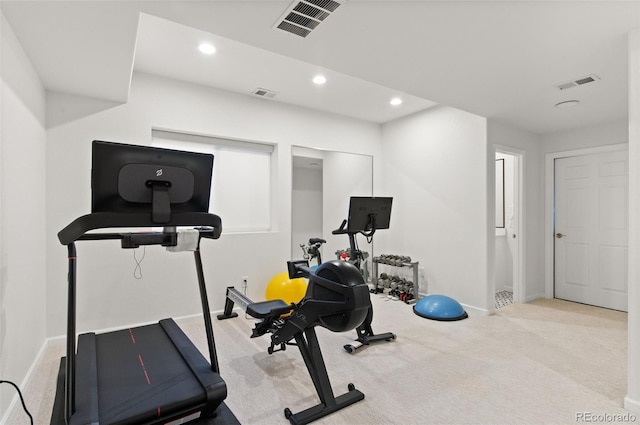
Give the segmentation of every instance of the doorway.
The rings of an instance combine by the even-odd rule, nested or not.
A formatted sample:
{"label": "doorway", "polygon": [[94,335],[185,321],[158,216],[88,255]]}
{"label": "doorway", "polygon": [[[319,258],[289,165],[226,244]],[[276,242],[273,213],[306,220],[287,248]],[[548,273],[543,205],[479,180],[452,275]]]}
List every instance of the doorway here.
{"label": "doorway", "polygon": [[523,193],[524,173],[523,175],[524,153],[508,147],[498,147],[496,151],[496,212],[495,249],[494,308],[498,309],[514,303],[522,303],[524,296],[524,236]]}

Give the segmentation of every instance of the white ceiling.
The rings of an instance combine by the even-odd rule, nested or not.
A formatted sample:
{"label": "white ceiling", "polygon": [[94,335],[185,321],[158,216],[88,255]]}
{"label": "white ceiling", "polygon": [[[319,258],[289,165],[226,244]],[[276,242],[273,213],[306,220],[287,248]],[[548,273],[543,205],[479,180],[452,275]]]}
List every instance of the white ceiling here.
{"label": "white ceiling", "polygon": [[[441,103],[540,134],[625,119],[628,112],[627,33],[640,25],[640,1],[536,1],[416,1],[347,0],[305,39],[273,28],[291,1],[100,1],[96,0],[54,1],[0,1],[0,7],[48,90],[123,102],[127,99],[133,69],[250,95],[256,87],[279,92],[272,101],[280,101],[382,123]],[[593,73],[600,81],[560,92],[555,85]],[[202,56],[195,47],[203,38],[214,43],[219,51],[211,57]],[[325,74],[329,82],[320,88],[309,81],[317,71]],[[556,103],[571,99],[581,100],[579,106],[568,109],[553,108]],[[399,95],[405,102],[399,107],[390,107],[388,99]]]}
{"label": "white ceiling", "polygon": [[[274,100],[305,106],[377,122],[383,122],[433,106],[433,102],[373,83],[282,55],[160,18],[143,14],[140,19],[135,57],[134,70],[221,88],[248,95],[260,88],[278,92]],[[202,42],[209,42],[216,47],[216,55],[204,56],[195,48]],[[318,73],[327,77],[327,83],[321,87],[312,83],[313,76]],[[403,99],[402,107],[394,108],[389,105],[390,98],[401,95]]]}

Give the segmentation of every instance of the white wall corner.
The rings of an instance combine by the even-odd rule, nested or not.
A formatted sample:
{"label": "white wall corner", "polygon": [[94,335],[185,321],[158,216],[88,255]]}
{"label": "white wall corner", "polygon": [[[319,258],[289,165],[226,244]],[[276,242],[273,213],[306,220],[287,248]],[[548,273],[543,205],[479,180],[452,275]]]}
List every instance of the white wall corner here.
{"label": "white wall corner", "polygon": [[638,400],[632,399],[628,396],[626,396],[624,400],[624,408],[630,412],[636,414],[640,414],[640,401]]}
{"label": "white wall corner", "polygon": [[528,303],[540,298],[552,298],[552,296],[548,296],[543,292],[538,292],[540,293],[536,293],[528,295],[524,300],[524,303]]}
{"label": "white wall corner", "polygon": [[625,408],[634,413],[640,413],[640,366],[637,361],[640,351],[640,326],[637,322],[640,318],[640,180],[640,28],[632,31],[628,34],[629,76],[629,231],[628,272],[628,380],[627,396],[624,401]]}
{"label": "white wall corner", "polygon": [[[45,340],[39,350],[36,356],[30,366],[24,378],[21,383],[16,383],[19,387],[23,395],[25,394],[34,377],[34,373],[42,361],[50,342],[49,340]],[[19,400],[19,394],[16,392],[3,415],[0,419],[0,425],[10,425],[9,419],[16,418],[12,414],[16,408],[22,409],[22,405]]]}

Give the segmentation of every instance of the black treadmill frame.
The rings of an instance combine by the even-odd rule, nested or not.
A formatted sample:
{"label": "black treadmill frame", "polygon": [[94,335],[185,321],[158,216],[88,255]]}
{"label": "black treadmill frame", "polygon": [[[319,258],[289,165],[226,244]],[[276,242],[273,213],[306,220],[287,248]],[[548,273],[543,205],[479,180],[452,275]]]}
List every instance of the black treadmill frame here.
{"label": "black treadmill frame", "polygon": [[76,381],[76,276],[77,258],[76,241],[120,240],[123,248],[134,248],[143,245],[175,246],[177,241],[176,226],[196,227],[199,232],[197,247],[194,254],[211,369],[214,373],[219,373],[219,369],[209,305],[200,251],[201,238],[219,239],[222,229],[220,217],[214,214],[197,212],[189,213],[173,214],[168,222],[164,223],[166,232],[123,233],[88,233],[92,230],[108,228],[142,228],[157,227],[157,224],[150,225],[148,213],[103,213],[89,214],[78,218],[58,233],[58,237],[61,243],[67,246],[68,254],[68,288],[66,354],[65,360],[64,417],[67,425],[76,410],[76,397],[75,387]]}

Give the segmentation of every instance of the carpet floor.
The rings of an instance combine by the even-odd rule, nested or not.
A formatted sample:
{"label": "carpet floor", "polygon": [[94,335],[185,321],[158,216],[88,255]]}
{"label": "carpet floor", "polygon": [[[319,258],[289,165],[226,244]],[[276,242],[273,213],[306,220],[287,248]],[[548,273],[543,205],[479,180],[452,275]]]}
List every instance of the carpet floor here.
{"label": "carpet floor", "polygon": [[[491,316],[471,315],[468,319],[452,322],[439,322],[417,317],[409,305],[377,295],[371,295],[375,313],[373,324],[374,332],[395,332],[396,341],[377,343],[350,355],[341,348],[355,337],[355,332],[335,333],[319,328],[318,335],[335,395],[345,393],[350,382],[365,394],[364,400],[320,420],[317,424],[485,424],[489,425],[564,424],[577,423],[585,415],[624,415],[623,400],[626,394],[627,354],[627,317],[625,313],[557,300],[540,299],[528,304],[510,304],[499,309]],[[242,315],[238,318],[213,322],[221,374],[228,385],[227,404],[243,424],[286,424],[282,409],[289,407],[294,413],[318,403],[317,397],[301,356],[295,346],[271,355],[267,353],[269,337],[249,338],[253,322]],[[37,424],[49,424],[59,358],[63,355],[64,341],[50,343],[25,391],[26,402]],[[200,319],[179,320],[180,325],[201,350],[207,352]],[[15,425],[29,424],[28,420],[17,404],[8,423]]]}

